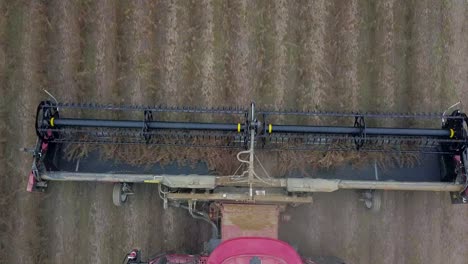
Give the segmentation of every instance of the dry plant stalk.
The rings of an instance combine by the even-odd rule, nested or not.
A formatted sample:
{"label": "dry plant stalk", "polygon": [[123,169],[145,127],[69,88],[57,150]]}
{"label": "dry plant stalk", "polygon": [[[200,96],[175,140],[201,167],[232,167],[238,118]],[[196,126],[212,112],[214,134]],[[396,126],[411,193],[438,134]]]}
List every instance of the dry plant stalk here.
{"label": "dry plant stalk", "polygon": [[[146,166],[157,164],[163,166],[175,161],[180,166],[192,166],[200,162],[205,163],[211,172],[221,175],[231,175],[240,165],[236,158],[237,149],[223,149],[203,147],[198,148],[177,146],[135,145],[107,145],[71,144],[65,148],[66,157],[69,161],[86,157],[90,152],[99,150],[101,160],[125,163],[136,166]],[[396,167],[413,167],[420,163],[419,154],[409,153],[381,152],[335,151],[305,151],[283,150],[276,150],[272,151],[257,151],[256,154],[270,175],[274,177],[283,177],[292,171],[298,171],[306,177],[310,177],[310,169],[330,169],[341,166],[349,165],[357,169],[376,162],[379,167],[384,170]]]}

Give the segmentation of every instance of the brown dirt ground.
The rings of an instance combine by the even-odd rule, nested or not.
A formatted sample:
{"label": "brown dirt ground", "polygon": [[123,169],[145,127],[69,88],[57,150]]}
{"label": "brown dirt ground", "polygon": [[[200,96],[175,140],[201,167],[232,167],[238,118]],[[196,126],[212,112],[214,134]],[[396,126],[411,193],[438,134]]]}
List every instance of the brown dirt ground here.
{"label": "brown dirt ground", "polygon": [[[210,231],[205,224],[192,221],[184,211],[173,209],[163,212],[156,186],[148,185],[135,186],[137,194],[124,209],[113,207],[111,199],[112,186],[92,183],[52,183],[46,195],[31,194],[24,192],[30,161],[29,155],[18,153],[18,148],[34,144],[33,121],[35,104],[46,95],[40,90],[47,89],[63,101],[89,102],[221,106],[244,106],[254,99],[259,106],[329,110],[439,111],[459,100],[468,105],[468,4],[464,1],[405,1],[401,0],[379,1],[222,1],[218,0],[190,1],[0,1],[0,133],[5,136],[0,141],[0,205],[10,208],[0,215],[0,262],[58,263],[88,261],[111,264],[122,260],[124,252],[134,247],[141,247],[146,254],[173,249],[196,252]],[[399,192],[385,192],[382,212],[373,215],[361,208],[354,191],[318,194],[314,205],[290,209],[293,219],[281,227],[281,236],[307,255],[336,255],[352,263],[464,263],[468,256],[463,243],[467,229],[468,208],[450,205],[447,194]],[[209,152],[205,150],[191,152],[192,156],[212,157],[212,165],[229,163],[233,156],[228,152]],[[278,154],[270,159],[284,162],[296,157]],[[168,159],[180,153],[172,153]]]}

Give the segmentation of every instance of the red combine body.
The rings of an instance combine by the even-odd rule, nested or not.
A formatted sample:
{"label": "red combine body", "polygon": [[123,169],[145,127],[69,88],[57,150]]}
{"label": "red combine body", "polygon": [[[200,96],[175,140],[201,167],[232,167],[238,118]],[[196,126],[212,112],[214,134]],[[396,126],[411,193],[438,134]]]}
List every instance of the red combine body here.
{"label": "red combine body", "polygon": [[260,237],[241,237],[227,240],[223,242],[208,256],[182,255],[172,254],[174,255],[168,255],[154,259],[149,262],[150,264],[165,263],[187,263],[228,264],[248,264],[252,263],[273,264],[300,263],[314,263],[312,262],[305,262],[290,245],[282,241],[275,239]]}
{"label": "red combine body", "polygon": [[139,264],[143,263],[156,264],[168,263],[233,264],[298,264],[302,263],[313,264],[338,264],[345,263],[336,258],[328,259],[325,263],[322,259],[317,262],[309,258],[304,258],[299,255],[294,248],[287,243],[278,239],[278,230],[279,214],[285,207],[281,205],[251,204],[238,204],[226,203],[217,205],[220,211],[222,217],[221,226],[221,241],[210,254],[203,255],[163,254],[146,262],[142,262],[139,250],[134,250],[128,254],[128,264]]}

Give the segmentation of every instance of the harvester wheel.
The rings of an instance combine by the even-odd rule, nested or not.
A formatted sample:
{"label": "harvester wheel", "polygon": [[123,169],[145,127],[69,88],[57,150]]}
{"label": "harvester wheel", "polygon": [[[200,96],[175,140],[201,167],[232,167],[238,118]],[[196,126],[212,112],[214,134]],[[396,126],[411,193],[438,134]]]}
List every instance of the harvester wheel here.
{"label": "harvester wheel", "polygon": [[378,190],[374,190],[373,192],[372,199],[372,208],[370,208],[373,212],[377,212],[380,211],[382,202],[382,192]]}
{"label": "harvester wheel", "polygon": [[376,212],[380,211],[381,207],[382,199],[382,195],[381,191],[377,190],[367,190],[362,193],[362,197],[361,200],[364,204],[366,208],[374,212]]}
{"label": "harvester wheel", "polygon": [[113,189],[113,194],[112,196],[114,205],[119,206],[120,206],[126,202],[127,200],[127,194],[124,192],[122,183],[115,183]]}

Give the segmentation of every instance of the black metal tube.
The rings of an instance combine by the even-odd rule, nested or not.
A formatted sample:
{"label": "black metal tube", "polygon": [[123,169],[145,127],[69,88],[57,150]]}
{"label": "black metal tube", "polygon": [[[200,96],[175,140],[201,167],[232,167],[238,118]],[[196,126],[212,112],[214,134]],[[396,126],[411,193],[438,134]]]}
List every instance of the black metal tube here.
{"label": "black metal tube", "polygon": [[[361,128],[353,127],[324,126],[304,126],[282,125],[276,125],[272,124],[272,133],[278,132],[287,133],[306,133],[329,134],[342,134],[359,135],[361,132]],[[408,128],[385,128],[365,127],[362,132],[367,135],[412,136],[444,137],[450,137],[450,130],[444,129],[430,129]]]}
{"label": "black metal tube", "polygon": [[[54,126],[61,127],[96,127],[119,128],[143,128],[145,123],[146,122],[141,121],[127,120],[110,120],[88,119],[79,119],[61,118],[53,120]],[[148,128],[153,129],[169,129],[192,130],[207,130],[230,131],[238,131],[238,124],[209,123],[189,122],[168,122],[152,121],[148,123]],[[243,129],[244,125],[241,125],[241,129]]]}
{"label": "black metal tube", "polygon": [[[450,137],[450,130],[444,129],[431,129],[409,128],[387,128],[367,127],[362,129],[357,127],[323,126],[306,126],[284,125],[278,125],[272,124],[272,133],[278,132],[283,133],[305,133],[328,134],[339,134],[358,135],[362,132],[368,135],[408,136],[446,137]],[[60,118],[54,120],[54,125],[58,127],[64,126],[71,127],[97,127],[120,128],[144,128],[144,121],[124,120],[79,119]],[[212,123],[190,122],[172,122],[152,121],[147,123],[149,129],[167,129],[190,130],[206,130],[229,131],[238,131],[238,124]],[[245,125],[241,125],[242,132]]]}

